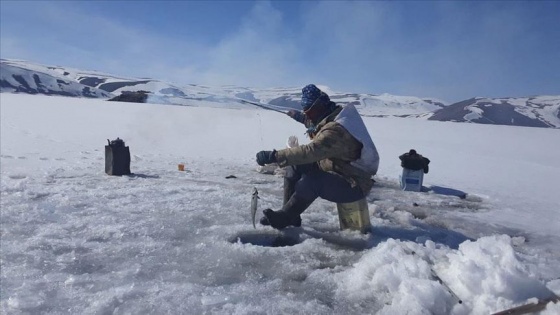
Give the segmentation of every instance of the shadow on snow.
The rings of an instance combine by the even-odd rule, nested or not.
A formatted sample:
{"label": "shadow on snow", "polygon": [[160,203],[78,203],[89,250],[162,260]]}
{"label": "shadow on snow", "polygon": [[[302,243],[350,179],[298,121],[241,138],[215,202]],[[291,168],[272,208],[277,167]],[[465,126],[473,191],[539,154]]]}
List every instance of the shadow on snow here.
{"label": "shadow on snow", "polygon": [[307,239],[320,239],[324,241],[329,245],[334,246],[338,248],[359,251],[369,249],[374,247],[390,238],[405,241],[416,242],[422,244],[429,239],[436,243],[445,245],[456,250],[462,242],[472,239],[458,232],[432,226],[417,224],[415,229],[409,229],[393,227],[372,227],[372,232],[364,235],[357,232],[341,231],[334,229],[317,229],[305,227],[295,228],[287,228],[281,231],[270,230],[256,231],[243,231],[229,238],[229,242],[234,243],[250,244],[258,246],[271,247],[276,247],[293,246],[301,243]]}

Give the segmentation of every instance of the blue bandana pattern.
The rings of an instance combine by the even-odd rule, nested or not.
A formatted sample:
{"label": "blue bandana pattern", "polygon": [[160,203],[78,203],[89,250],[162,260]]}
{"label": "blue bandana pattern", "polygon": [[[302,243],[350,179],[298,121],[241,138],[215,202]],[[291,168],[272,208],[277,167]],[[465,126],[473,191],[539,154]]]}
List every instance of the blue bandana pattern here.
{"label": "blue bandana pattern", "polygon": [[323,94],[322,91],[313,84],[309,84],[302,89],[302,94],[301,105],[304,110],[310,109],[309,108],[318,98]]}

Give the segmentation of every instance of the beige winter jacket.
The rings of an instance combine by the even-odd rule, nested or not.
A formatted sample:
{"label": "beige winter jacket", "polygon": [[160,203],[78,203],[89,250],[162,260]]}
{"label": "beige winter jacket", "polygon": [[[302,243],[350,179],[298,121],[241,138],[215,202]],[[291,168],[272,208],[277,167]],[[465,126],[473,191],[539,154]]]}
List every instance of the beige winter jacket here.
{"label": "beige winter jacket", "polygon": [[336,110],[324,119],[317,125],[316,132],[311,143],[288,149],[278,150],[276,156],[278,164],[282,167],[290,165],[297,165],[317,162],[321,170],[339,175],[348,181],[353,187],[358,186],[366,196],[369,192],[373,185],[372,175],[350,164],[350,162],[357,160],[361,155],[362,144],[357,140],[341,125],[333,121],[343,108],[339,106]]}

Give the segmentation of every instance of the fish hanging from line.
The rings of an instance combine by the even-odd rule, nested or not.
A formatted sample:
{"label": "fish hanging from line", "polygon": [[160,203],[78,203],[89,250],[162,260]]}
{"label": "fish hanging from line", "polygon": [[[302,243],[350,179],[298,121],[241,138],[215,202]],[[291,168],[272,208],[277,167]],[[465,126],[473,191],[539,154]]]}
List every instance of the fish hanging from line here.
{"label": "fish hanging from line", "polygon": [[258,201],[259,197],[258,195],[258,191],[255,186],[252,194],[251,205],[251,213],[253,226],[256,230],[255,218],[257,210]]}

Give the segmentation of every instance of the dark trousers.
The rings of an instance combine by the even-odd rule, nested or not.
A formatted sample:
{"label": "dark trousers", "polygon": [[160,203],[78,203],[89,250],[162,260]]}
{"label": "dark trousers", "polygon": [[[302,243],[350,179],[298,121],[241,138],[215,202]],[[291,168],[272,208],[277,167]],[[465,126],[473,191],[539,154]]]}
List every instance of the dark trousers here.
{"label": "dark trousers", "polygon": [[356,201],[364,198],[364,194],[359,187],[351,187],[350,183],[339,175],[320,170],[316,163],[307,164],[287,167],[285,178],[285,185],[290,185],[295,188],[294,197],[300,200],[304,200],[310,203],[319,197],[332,202],[339,203],[347,203]]}

